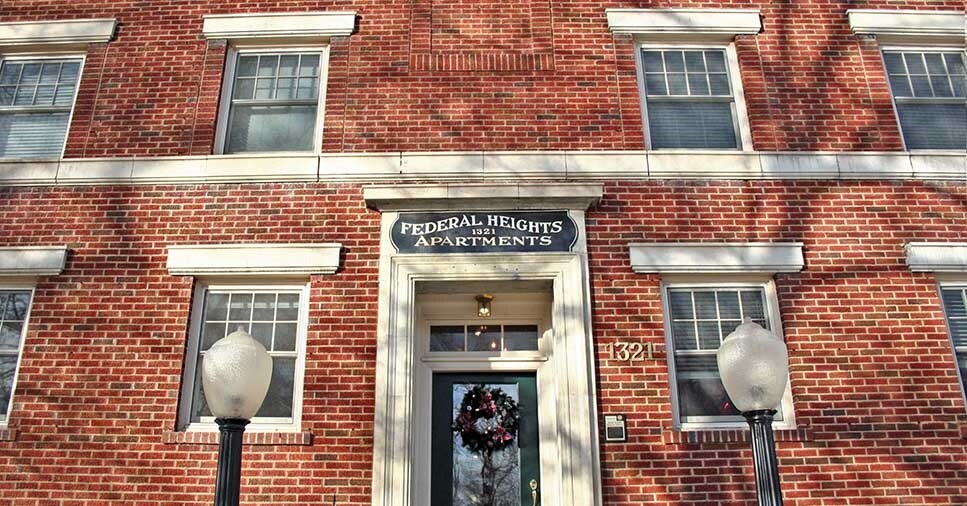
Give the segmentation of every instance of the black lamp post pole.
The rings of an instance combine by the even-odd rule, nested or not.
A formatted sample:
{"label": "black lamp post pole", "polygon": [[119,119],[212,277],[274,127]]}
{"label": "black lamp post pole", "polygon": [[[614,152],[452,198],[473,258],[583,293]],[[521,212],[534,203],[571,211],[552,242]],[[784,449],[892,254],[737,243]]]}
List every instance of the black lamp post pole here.
{"label": "black lamp post pole", "polygon": [[242,458],[242,447],[244,428],[250,421],[245,419],[221,418],[216,418],[220,433],[220,443],[219,448],[214,506],[239,506],[240,485]]}
{"label": "black lamp post pole", "polygon": [[779,506],[783,505],[774,437],[772,423],[776,410],[758,410],[743,413],[750,427],[754,464],[754,469],[758,502],[758,506]]}

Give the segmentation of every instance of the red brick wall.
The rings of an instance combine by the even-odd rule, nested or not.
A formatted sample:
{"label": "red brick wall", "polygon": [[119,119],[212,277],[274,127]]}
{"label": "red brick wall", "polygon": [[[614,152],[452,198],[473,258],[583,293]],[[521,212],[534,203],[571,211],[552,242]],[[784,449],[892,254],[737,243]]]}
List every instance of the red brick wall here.
{"label": "red brick wall", "polygon": [[212,13],[357,9],[360,16],[358,33],[334,41],[326,108],[324,151],[572,149],[641,149],[643,140],[631,37],[610,35],[603,10],[608,7],[756,7],[762,9],[763,33],[742,37],[736,42],[756,149],[770,150],[897,150],[901,144],[875,42],[861,42],[850,33],[845,13],[846,8],[892,8],[964,10],[963,1],[919,1],[629,2],[463,2],[376,0],[354,2],[167,0],[136,2],[21,0],[5,3],[0,21],[114,16],[121,24],[115,41],[91,48],[66,151],[69,157],[210,154],[225,49],[201,38],[202,15]]}
{"label": "red brick wall", "polygon": [[[902,246],[909,240],[962,240],[967,232],[967,192],[963,187],[914,182],[667,182],[607,184],[603,202],[587,216],[600,411],[629,415],[630,443],[602,445],[605,502],[609,505],[748,504],[753,493],[748,443],[680,442],[672,430],[665,356],[632,368],[607,361],[604,345],[620,340],[664,346],[658,277],[631,272],[626,244],[636,241],[803,241],[807,268],[801,273],[776,276],[781,312],[792,363],[791,382],[800,432],[780,435],[779,454],[787,505],[896,504],[967,504],[967,415],[932,274],[912,274],[903,263]],[[311,446],[265,444],[247,447],[243,495],[249,504],[320,505],[364,505],[369,503],[372,458],[379,215],[364,208],[359,186],[312,184],[0,189],[0,232],[5,244],[68,244],[71,252],[65,273],[38,281],[11,422],[18,440],[0,442],[0,496],[15,505],[209,504],[213,488],[216,446],[175,442],[174,430],[190,306],[191,279],[166,275],[165,248],[170,244],[216,242],[341,242],[345,248],[340,271],[312,279],[303,426],[315,439]]]}

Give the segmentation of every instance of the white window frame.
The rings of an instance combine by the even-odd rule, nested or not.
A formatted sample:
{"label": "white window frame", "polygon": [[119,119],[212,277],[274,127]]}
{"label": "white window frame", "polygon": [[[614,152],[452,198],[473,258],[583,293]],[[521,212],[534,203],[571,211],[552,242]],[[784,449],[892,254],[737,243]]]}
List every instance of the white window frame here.
{"label": "white window frame", "polygon": [[[943,52],[959,51],[965,58],[965,64],[967,64],[967,52],[963,44],[882,44],[879,53],[883,71],[883,75],[886,80],[891,97],[891,104],[894,114],[894,118],[898,130],[901,134],[900,137],[904,150],[919,153],[941,152],[944,153],[952,151],[948,149],[910,149],[907,145],[903,129],[899,117],[897,106],[896,96],[889,78],[889,73],[886,66],[884,53],[890,51]],[[952,150],[958,153],[959,150]]]}
{"label": "white window frame", "polygon": [[[710,281],[708,276],[701,277],[689,276],[675,276],[669,279],[663,279],[660,285],[666,344],[666,354],[669,376],[669,385],[674,429],[681,431],[735,429],[744,429],[748,425],[744,419],[726,420],[713,420],[719,417],[708,417],[712,420],[699,422],[683,422],[680,413],[672,329],[671,309],[668,295],[669,289],[683,288],[688,289],[734,289],[749,288],[762,289],[765,296],[765,313],[770,323],[770,331],[785,341],[782,329],[781,317],[778,306],[778,298],[774,282],[771,278],[765,280],[741,276],[730,276],[719,281]],[[773,427],[778,430],[790,430],[796,428],[794,409],[790,383],[787,379],[785,391],[780,405],[782,420],[773,422]]]}
{"label": "white window frame", "polygon": [[734,43],[710,42],[706,43],[661,42],[645,41],[640,40],[635,42],[635,57],[640,105],[643,127],[645,146],[648,150],[654,149],[651,142],[650,127],[648,119],[647,97],[645,85],[642,51],[667,49],[678,50],[724,50],[729,74],[730,84],[732,91],[733,126],[738,144],[735,148],[710,148],[706,149],[688,148],[659,148],[660,151],[730,151],[749,152],[753,150],[750,122],[748,116],[739,64]]}
{"label": "white window frame", "polygon": [[[275,155],[296,154],[312,154],[316,155],[321,154],[328,78],[329,44],[276,44],[272,45],[262,44],[240,44],[232,44],[227,52],[220,97],[214,151],[215,155],[239,156],[256,155],[268,153]],[[234,88],[236,66],[239,55],[252,54],[282,54],[285,53],[320,53],[319,86],[316,122],[314,128],[312,151],[282,151],[231,153],[225,153]]]}
{"label": "white window frame", "polygon": [[[36,160],[63,159],[65,154],[67,142],[69,138],[74,115],[76,108],[76,102],[82,82],[84,69],[86,61],[86,53],[75,51],[47,51],[45,52],[8,52],[0,53],[0,68],[7,61],[13,61],[28,60],[32,61],[39,60],[79,59],[80,63],[77,80],[68,115],[67,127],[60,152],[56,157],[46,156],[11,157],[0,157],[0,160]],[[24,106],[11,106],[9,107],[0,107],[2,111],[17,110],[29,112],[31,108]]]}
{"label": "white window frame", "polygon": [[942,290],[947,289],[967,289],[967,277],[956,276],[952,279],[946,279],[938,280],[937,287],[937,292],[943,314],[952,353],[951,356],[965,402],[967,404],[967,390],[964,389],[964,378],[961,372],[958,360],[958,352],[967,355],[967,347],[961,347],[963,351],[958,351],[958,347],[955,346],[953,333],[950,324],[943,298]]}
{"label": "white window frame", "polygon": [[198,353],[201,340],[201,331],[204,318],[205,295],[209,290],[260,291],[300,291],[300,301],[296,340],[296,358],[293,382],[292,419],[268,418],[253,418],[246,430],[258,432],[301,432],[302,408],[306,354],[306,341],[308,326],[309,282],[297,283],[260,284],[249,281],[234,283],[223,280],[217,280],[209,283],[198,281],[195,286],[190,318],[189,335],[186,351],[180,396],[178,423],[179,429],[188,432],[203,431],[207,432],[218,431],[218,426],[212,421],[191,422],[191,412]]}
{"label": "white window frame", "polygon": [[0,284],[0,291],[24,291],[30,293],[30,302],[24,322],[17,353],[17,360],[6,415],[0,415],[0,429],[7,428],[13,411],[16,394],[17,386],[22,365],[26,339],[30,323],[31,314],[34,307],[36,287],[33,283],[8,281]]}

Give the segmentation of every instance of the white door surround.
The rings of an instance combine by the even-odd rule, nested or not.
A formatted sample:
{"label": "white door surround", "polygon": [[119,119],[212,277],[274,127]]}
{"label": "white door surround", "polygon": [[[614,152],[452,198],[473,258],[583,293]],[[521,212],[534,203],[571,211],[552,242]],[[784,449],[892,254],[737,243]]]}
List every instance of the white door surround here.
{"label": "white door surround", "polygon": [[[578,228],[578,239],[570,253],[397,254],[390,240],[390,231],[408,194],[412,198],[412,188],[386,206],[383,200],[375,206],[384,210],[382,220],[376,367],[376,399],[374,429],[373,506],[424,506],[429,504],[429,466],[427,460],[429,421],[422,394],[428,377],[441,366],[428,367],[419,359],[423,354],[417,311],[417,284],[421,282],[451,282],[470,281],[503,282],[526,280],[551,282],[551,332],[545,334],[541,348],[545,360],[528,361],[525,369],[538,371],[540,409],[542,502],[545,506],[602,505],[591,320],[584,213],[590,203],[582,190],[601,191],[598,185],[575,185],[580,202],[568,201],[563,193],[543,201],[552,210],[567,209]],[[496,204],[507,190],[497,185],[487,189],[476,187],[468,210],[479,210],[482,202]],[[448,209],[464,209],[459,197],[445,200]],[[520,369],[525,363],[513,364],[498,366]],[[387,199],[387,188],[380,188],[380,199]],[[492,193],[493,199],[480,198],[480,193]],[[428,185],[427,193],[432,195],[435,185]],[[413,205],[418,207],[420,199],[414,199]]]}

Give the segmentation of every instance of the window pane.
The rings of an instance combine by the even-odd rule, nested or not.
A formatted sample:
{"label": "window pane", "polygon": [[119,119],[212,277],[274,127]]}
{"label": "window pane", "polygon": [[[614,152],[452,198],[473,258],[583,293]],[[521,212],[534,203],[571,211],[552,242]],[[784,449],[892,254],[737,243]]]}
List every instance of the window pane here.
{"label": "window pane", "polygon": [[705,51],[705,56],[708,69],[709,72],[720,73],[726,73],[725,55],[723,51]]}
{"label": "window pane", "polygon": [[669,299],[671,306],[671,315],[673,319],[692,319],[694,316],[692,304],[692,298],[691,291],[681,291],[675,290],[669,292]]}
{"label": "window pane", "polygon": [[912,75],[910,78],[913,89],[913,95],[917,97],[932,97],[933,93],[928,76],[924,75]]}
{"label": "window pane", "polygon": [[926,68],[923,60],[922,53],[914,52],[904,53],[904,56],[909,74],[926,74]]}
{"label": "window pane", "polygon": [[[253,294],[249,293],[232,293],[229,308],[229,320],[249,322],[251,315]],[[230,332],[234,332],[233,328]]]}
{"label": "window pane", "polygon": [[703,51],[685,51],[684,54],[687,73],[705,73],[706,70]]}
{"label": "window pane", "polygon": [[209,321],[214,320],[226,320],[227,317],[229,294],[221,293],[208,293],[207,296],[205,308],[205,320]]}
{"label": "window pane", "polygon": [[0,324],[0,351],[15,352],[19,351],[20,341],[23,328],[23,322],[11,321],[5,321]]}
{"label": "window pane", "polygon": [[891,75],[890,80],[891,88],[893,92],[894,96],[903,97],[908,97],[913,95],[912,89],[906,75]]}
{"label": "window pane", "polygon": [[960,150],[967,149],[967,104],[897,104],[897,110],[904,138],[908,149],[947,149]]}
{"label": "window pane", "polygon": [[16,86],[0,86],[0,106],[9,105],[13,103],[16,90]]}
{"label": "window pane", "polygon": [[318,76],[319,72],[320,56],[317,54],[303,54],[301,57],[301,65],[299,75],[302,76]]}
{"label": "window pane", "polygon": [[653,148],[714,148],[737,149],[737,143],[731,103],[726,103],[648,102],[648,118]]}
{"label": "window pane", "polygon": [[677,382],[680,414],[685,422],[689,417],[702,416],[731,416],[740,415],[729,398],[719,377],[715,355],[701,356],[676,357]]}
{"label": "window pane", "polygon": [[709,85],[707,81],[706,74],[702,74],[688,73],[688,83],[690,95],[709,95]]}
{"label": "window pane", "polygon": [[504,327],[504,350],[510,351],[527,350],[538,350],[538,327],[535,325],[508,325]]}
{"label": "window pane", "polygon": [[942,296],[945,312],[948,318],[954,317],[961,318],[967,317],[967,305],[965,305],[964,296],[964,290],[960,289],[944,289],[942,292]]}
{"label": "window pane", "polygon": [[642,61],[645,73],[660,73],[664,72],[664,66],[662,54],[660,51],[642,51]]}
{"label": "window pane", "polygon": [[34,100],[34,105],[53,105],[56,86],[54,85],[41,85],[36,88],[36,94]]}
{"label": "window pane", "polygon": [[275,318],[275,304],[276,294],[259,293],[254,296],[253,314],[251,318],[255,321],[273,321]]}
{"label": "window pane", "polygon": [[452,351],[464,351],[464,326],[431,326],[430,331],[430,351],[441,351],[445,352]]}
{"label": "window pane", "polygon": [[14,100],[14,105],[21,106],[26,106],[33,105],[34,95],[37,86],[25,86],[21,85],[17,90]]}
{"label": "window pane", "polygon": [[277,69],[279,62],[279,55],[262,55],[259,60],[257,74],[260,77],[273,77],[277,75]]}
{"label": "window pane", "polygon": [[53,63],[48,63],[44,64],[43,63],[39,83],[44,84],[52,85],[57,83],[59,79],[60,69],[60,62],[55,62]]}
{"label": "window pane", "polygon": [[682,51],[664,51],[666,71],[669,72],[685,72],[685,65]]}
{"label": "window pane", "polygon": [[256,82],[254,96],[255,99],[271,99],[275,98],[274,92],[275,86],[275,79],[269,78],[259,78]]}
{"label": "window pane", "polygon": [[696,337],[695,324],[691,321],[686,322],[676,322],[672,323],[672,330],[674,345],[676,350],[694,350],[698,349],[698,344]]}
{"label": "window pane", "polygon": [[490,326],[482,325],[480,326],[473,326],[468,329],[467,344],[467,351],[485,351],[496,352],[501,350],[500,326]]}
{"label": "window pane", "polygon": [[20,84],[37,84],[39,80],[42,65],[39,63],[25,63],[23,66],[20,78]]}
{"label": "window pane", "polygon": [[234,99],[249,100],[254,98],[256,80],[253,78],[245,78],[243,79],[237,79],[235,85],[233,97]]}
{"label": "window pane", "polygon": [[273,333],[273,324],[269,322],[252,322],[249,332],[267,351],[273,351],[272,343]]}
{"label": "window pane", "polygon": [[73,84],[65,83],[57,86],[54,98],[54,105],[59,106],[70,106],[73,102],[75,93],[74,92],[75,88]]}
{"label": "window pane", "polygon": [[226,153],[288,151],[308,151],[312,149],[317,107],[313,105],[279,106],[247,106],[235,105],[232,110]]}
{"label": "window pane", "polygon": [[966,392],[967,390],[967,353],[963,354],[957,354],[957,360],[958,364],[963,387]]}
{"label": "window pane", "polygon": [[256,70],[258,67],[258,61],[259,57],[256,55],[248,55],[244,56],[239,56],[238,65],[236,71],[236,76],[241,77],[251,77],[256,75]]}
{"label": "window pane", "polygon": [[298,68],[300,59],[298,55],[284,55],[280,57],[279,77],[292,77],[297,75]]}
{"label": "window pane", "polygon": [[741,313],[739,303],[739,296],[737,291],[721,291],[717,293],[717,298],[719,309],[719,314],[722,319],[741,319]]}
{"label": "window pane", "polygon": [[710,95],[726,96],[731,96],[730,83],[727,74],[709,74],[710,88]]}
{"label": "window pane", "polygon": [[699,319],[716,319],[718,314],[716,304],[716,296],[714,291],[695,291],[693,294],[696,307],[696,317]]}
{"label": "window pane", "polygon": [[667,75],[668,85],[670,95],[687,96],[688,94],[688,87],[686,77],[686,75],[681,73],[672,73]]}
{"label": "window pane", "polygon": [[277,310],[277,315],[276,317],[278,321],[294,321],[298,319],[300,294],[296,293],[283,293],[278,295]]}
{"label": "window pane", "polygon": [[949,318],[948,320],[952,339],[954,346],[959,348],[963,347],[967,347],[967,319],[963,319]]}
{"label": "window pane", "polygon": [[942,54],[936,53],[927,53],[925,56],[926,64],[928,72],[932,75],[946,75],[946,68],[944,64]]}
{"label": "window pane", "polygon": [[884,52],[884,62],[888,73],[893,74],[906,74],[906,70],[902,55],[894,52]]}
{"label": "window pane", "polygon": [[208,322],[203,325],[201,346],[201,350],[204,351],[208,350],[214,343],[226,335],[226,323],[222,322]]}
{"label": "window pane", "polygon": [[652,95],[666,95],[667,91],[664,74],[645,74],[646,93]]}
{"label": "window pane", "polygon": [[0,157],[59,157],[63,149],[68,124],[69,113],[22,113],[0,114]]}
{"label": "window pane", "polygon": [[68,61],[64,62],[63,61],[59,82],[65,84],[76,85],[79,75],[80,63],[76,61]]}
{"label": "window pane", "polygon": [[16,372],[17,362],[17,356],[0,356],[0,416],[0,420],[6,419],[13,389],[14,377]]}
{"label": "window pane", "polygon": [[713,351],[718,349],[721,341],[719,334],[719,322],[697,322],[700,349]]}
{"label": "window pane", "polygon": [[755,320],[765,320],[765,310],[763,302],[764,293],[760,290],[743,290],[741,293],[741,297],[743,313],[743,317],[749,317]]}
{"label": "window pane", "polygon": [[272,377],[268,393],[261,407],[255,417],[271,417],[292,418],[292,409],[294,386],[295,365],[296,359],[287,357],[273,357],[273,366]]}
{"label": "window pane", "polygon": [[277,323],[275,326],[275,333],[273,351],[295,351],[296,346],[297,324],[293,322],[294,323]]}
{"label": "window pane", "polygon": [[314,99],[318,97],[318,78],[300,78],[298,81],[297,99]]}
{"label": "window pane", "polygon": [[7,301],[4,305],[2,318],[5,320],[13,320],[22,321],[26,320],[29,308],[31,292],[7,292],[5,298],[0,291],[0,299],[4,299]]}
{"label": "window pane", "polygon": [[22,68],[22,64],[14,63],[3,63],[0,67],[0,84],[17,84],[19,80],[19,76]]}

